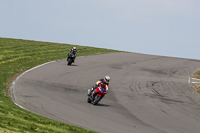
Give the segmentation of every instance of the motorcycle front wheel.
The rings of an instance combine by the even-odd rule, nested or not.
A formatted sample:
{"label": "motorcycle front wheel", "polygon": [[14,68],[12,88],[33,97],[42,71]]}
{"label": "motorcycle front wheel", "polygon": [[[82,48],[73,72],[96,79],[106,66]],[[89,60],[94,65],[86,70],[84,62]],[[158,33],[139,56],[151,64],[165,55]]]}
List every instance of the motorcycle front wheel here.
{"label": "motorcycle front wheel", "polygon": [[68,65],[71,65],[72,63],[72,59],[70,57],[68,60]]}
{"label": "motorcycle front wheel", "polygon": [[89,103],[93,102],[92,101],[90,97],[88,97],[87,102]]}
{"label": "motorcycle front wheel", "polygon": [[100,101],[102,97],[97,94],[94,99],[93,104],[94,105],[95,105]]}

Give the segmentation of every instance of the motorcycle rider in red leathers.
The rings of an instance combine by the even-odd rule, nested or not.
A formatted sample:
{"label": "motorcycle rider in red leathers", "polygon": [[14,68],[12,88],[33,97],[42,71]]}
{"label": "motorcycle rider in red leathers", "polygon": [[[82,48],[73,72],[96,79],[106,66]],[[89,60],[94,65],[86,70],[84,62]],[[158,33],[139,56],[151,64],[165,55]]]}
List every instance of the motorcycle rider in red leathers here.
{"label": "motorcycle rider in red leathers", "polygon": [[107,90],[106,84],[102,83],[101,84],[100,82],[99,87],[96,88],[92,93],[92,100],[94,101],[95,96],[99,93],[100,93],[100,90],[104,92],[103,97],[106,93],[107,92],[106,88]]}
{"label": "motorcycle rider in red leathers", "polygon": [[106,90],[104,91],[108,91],[108,87],[110,79],[110,78],[107,74],[103,79],[99,79],[95,84],[88,95],[91,95],[92,92],[92,95],[93,99],[96,93],[96,91],[95,91],[97,87],[101,87],[102,88]]}

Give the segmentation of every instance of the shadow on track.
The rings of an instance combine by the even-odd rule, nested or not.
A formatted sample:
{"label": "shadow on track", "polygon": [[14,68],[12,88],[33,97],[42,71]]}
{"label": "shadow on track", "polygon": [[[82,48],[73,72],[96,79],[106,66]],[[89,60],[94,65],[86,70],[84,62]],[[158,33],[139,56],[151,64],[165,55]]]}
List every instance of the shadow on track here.
{"label": "shadow on track", "polygon": [[72,64],[70,65],[67,66],[77,66],[79,65]]}
{"label": "shadow on track", "polygon": [[99,106],[108,107],[112,105],[108,105],[99,103],[96,105],[94,106]]}

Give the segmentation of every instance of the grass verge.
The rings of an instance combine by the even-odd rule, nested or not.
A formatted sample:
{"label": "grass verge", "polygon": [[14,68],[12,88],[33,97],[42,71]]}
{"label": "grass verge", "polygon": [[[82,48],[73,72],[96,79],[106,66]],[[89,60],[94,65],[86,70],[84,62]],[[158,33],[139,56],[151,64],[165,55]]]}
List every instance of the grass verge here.
{"label": "grass verge", "polygon": [[0,38],[0,133],[3,132],[21,132],[19,133],[28,132],[39,132],[46,133],[50,132],[61,133],[66,132],[64,133],[69,133],[73,132],[74,133],[78,132],[85,133],[91,133],[96,131],[93,131],[74,126],[55,121],[38,115],[22,109],[15,105],[12,101],[9,91],[10,85],[14,78],[21,73],[31,68],[44,63],[55,60],[67,58],[67,54],[70,49],[74,46],[76,46],[78,51],[78,56],[82,56],[109,53],[118,52],[120,51],[113,50],[82,46],[66,44],[62,44],[46,42],[42,42],[26,40],[5,38]]}
{"label": "grass verge", "polygon": [[[192,83],[193,89],[194,87],[196,91],[200,94],[200,83]],[[195,78],[200,79],[200,70],[198,71],[192,75],[192,78]]]}

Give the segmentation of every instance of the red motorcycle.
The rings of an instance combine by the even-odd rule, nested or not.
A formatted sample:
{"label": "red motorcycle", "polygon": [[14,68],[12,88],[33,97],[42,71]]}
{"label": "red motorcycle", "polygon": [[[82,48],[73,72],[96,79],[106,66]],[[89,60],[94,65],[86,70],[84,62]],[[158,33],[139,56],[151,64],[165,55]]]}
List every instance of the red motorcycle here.
{"label": "red motorcycle", "polygon": [[95,105],[104,97],[107,92],[105,91],[107,90],[102,87],[101,86],[101,85],[95,89],[92,93],[90,91],[92,90],[88,89],[88,97],[87,102],[89,103],[93,103],[91,104]]}

